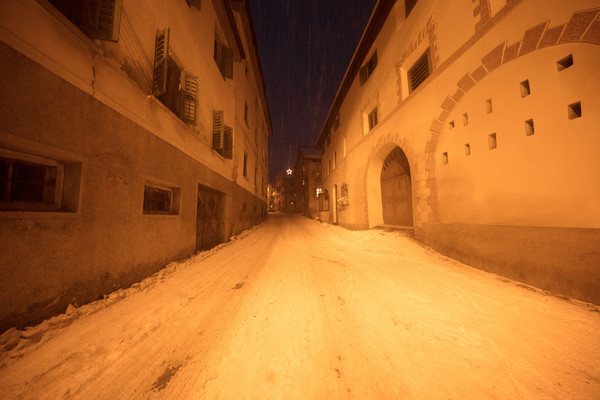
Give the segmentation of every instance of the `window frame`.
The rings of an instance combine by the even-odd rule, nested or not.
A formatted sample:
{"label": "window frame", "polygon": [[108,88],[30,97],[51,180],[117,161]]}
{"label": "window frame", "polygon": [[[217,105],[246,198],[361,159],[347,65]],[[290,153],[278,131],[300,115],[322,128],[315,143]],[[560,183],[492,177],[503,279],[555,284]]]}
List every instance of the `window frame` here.
{"label": "window frame", "polygon": [[[145,216],[175,216],[179,215],[179,209],[180,189],[171,185],[158,183],[154,181],[146,180],[143,187],[144,188],[142,206],[142,214]],[[146,189],[154,189],[158,191],[167,192],[170,194],[169,199],[169,210],[154,210],[146,208],[147,201],[146,194]]]}

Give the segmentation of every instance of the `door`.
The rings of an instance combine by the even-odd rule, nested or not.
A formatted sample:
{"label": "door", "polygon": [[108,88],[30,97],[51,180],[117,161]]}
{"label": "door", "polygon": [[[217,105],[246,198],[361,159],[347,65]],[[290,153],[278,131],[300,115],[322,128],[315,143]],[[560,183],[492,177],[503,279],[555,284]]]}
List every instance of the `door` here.
{"label": "door", "polygon": [[219,243],[218,228],[218,212],[219,192],[199,185],[198,188],[197,211],[197,219],[196,230],[197,234],[196,241],[196,250],[204,250],[212,248]]}
{"label": "door", "polygon": [[381,174],[381,193],[383,220],[385,224],[408,226],[412,226],[412,201],[410,171],[408,161],[403,151],[397,146],[388,156],[384,162]]}

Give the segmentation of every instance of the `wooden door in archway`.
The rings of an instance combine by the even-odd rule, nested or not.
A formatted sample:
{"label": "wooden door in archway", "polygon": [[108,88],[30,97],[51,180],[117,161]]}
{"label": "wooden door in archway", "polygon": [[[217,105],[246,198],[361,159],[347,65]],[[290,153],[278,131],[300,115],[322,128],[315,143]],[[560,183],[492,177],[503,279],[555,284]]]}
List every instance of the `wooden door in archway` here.
{"label": "wooden door in archway", "polygon": [[381,195],[383,219],[385,224],[407,226],[413,226],[411,182],[410,169],[407,158],[402,150],[397,146],[386,158],[383,164],[380,180],[381,184]]}

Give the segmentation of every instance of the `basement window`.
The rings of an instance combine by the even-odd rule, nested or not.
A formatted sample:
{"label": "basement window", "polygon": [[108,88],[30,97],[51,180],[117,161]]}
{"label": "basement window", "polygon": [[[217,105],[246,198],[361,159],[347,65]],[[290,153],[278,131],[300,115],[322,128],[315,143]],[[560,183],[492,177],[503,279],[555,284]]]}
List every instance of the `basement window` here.
{"label": "basement window", "polygon": [[467,126],[469,121],[468,120],[468,115],[469,114],[465,113],[463,115],[463,125],[466,126]]}
{"label": "basement window", "polygon": [[178,214],[178,210],[175,206],[176,194],[178,194],[178,189],[166,187],[154,184],[146,183],[144,187],[143,214],[171,215]]}
{"label": "basement window", "polygon": [[570,120],[578,118],[582,116],[581,103],[579,102],[575,102],[577,103],[573,103],[568,106],[568,117]]}
{"label": "basement window", "polygon": [[558,61],[557,62],[557,71],[562,71],[572,66],[574,62],[573,63],[573,58],[572,54],[569,54],[569,55],[562,59]]}
{"label": "basement window", "polygon": [[155,49],[153,79],[152,94],[184,122],[196,125],[197,98],[199,85],[197,77],[184,71],[175,59],[174,55],[169,52],[169,41],[170,31],[168,28],[157,33],[155,44]]}
{"label": "basement window", "polygon": [[448,154],[447,152],[443,152],[442,155],[442,163],[444,164],[448,164]]}
{"label": "basement window", "polygon": [[409,93],[414,91],[417,87],[421,85],[430,74],[429,49],[427,49],[413,65],[408,71]]}
{"label": "basement window", "polygon": [[534,134],[534,123],[532,119],[528,119],[530,120],[525,121],[525,132],[526,136],[530,136]]}
{"label": "basement window", "polygon": [[117,42],[119,38],[120,23],[122,6],[122,0],[82,0],[78,1],[68,0],[48,0],[55,8],[86,35],[93,39]]}
{"label": "basement window", "polygon": [[213,111],[213,139],[212,148],[222,156],[227,159],[232,159],[233,137],[232,127],[224,125],[224,110]]}
{"label": "basement window", "polygon": [[526,80],[520,83],[520,93],[522,98],[523,98],[530,95],[530,87],[529,82],[530,81]]}
{"label": "basement window", "polygon": [[496,149],[497,147],[497,142],[496,133],[491,133],[493,134],[488,135],[488,146],[490,150],[492,149]]}

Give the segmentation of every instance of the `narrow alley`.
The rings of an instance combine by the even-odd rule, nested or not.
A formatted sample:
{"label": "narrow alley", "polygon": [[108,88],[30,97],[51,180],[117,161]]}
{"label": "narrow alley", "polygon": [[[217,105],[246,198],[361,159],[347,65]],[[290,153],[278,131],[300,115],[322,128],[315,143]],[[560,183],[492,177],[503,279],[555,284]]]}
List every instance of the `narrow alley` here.
{"label": "narrow alley", "polygon": [[13,329],[1,335],[0,390],[4,399],[433,399],[596,399],[600,397],[600,315],[593,305],[563,299],[448,259],[396,231],[351,231],[296,216],[273,213],[265,222],[232,241],[179,263],[174,263],[140,283],[21,332]]}

